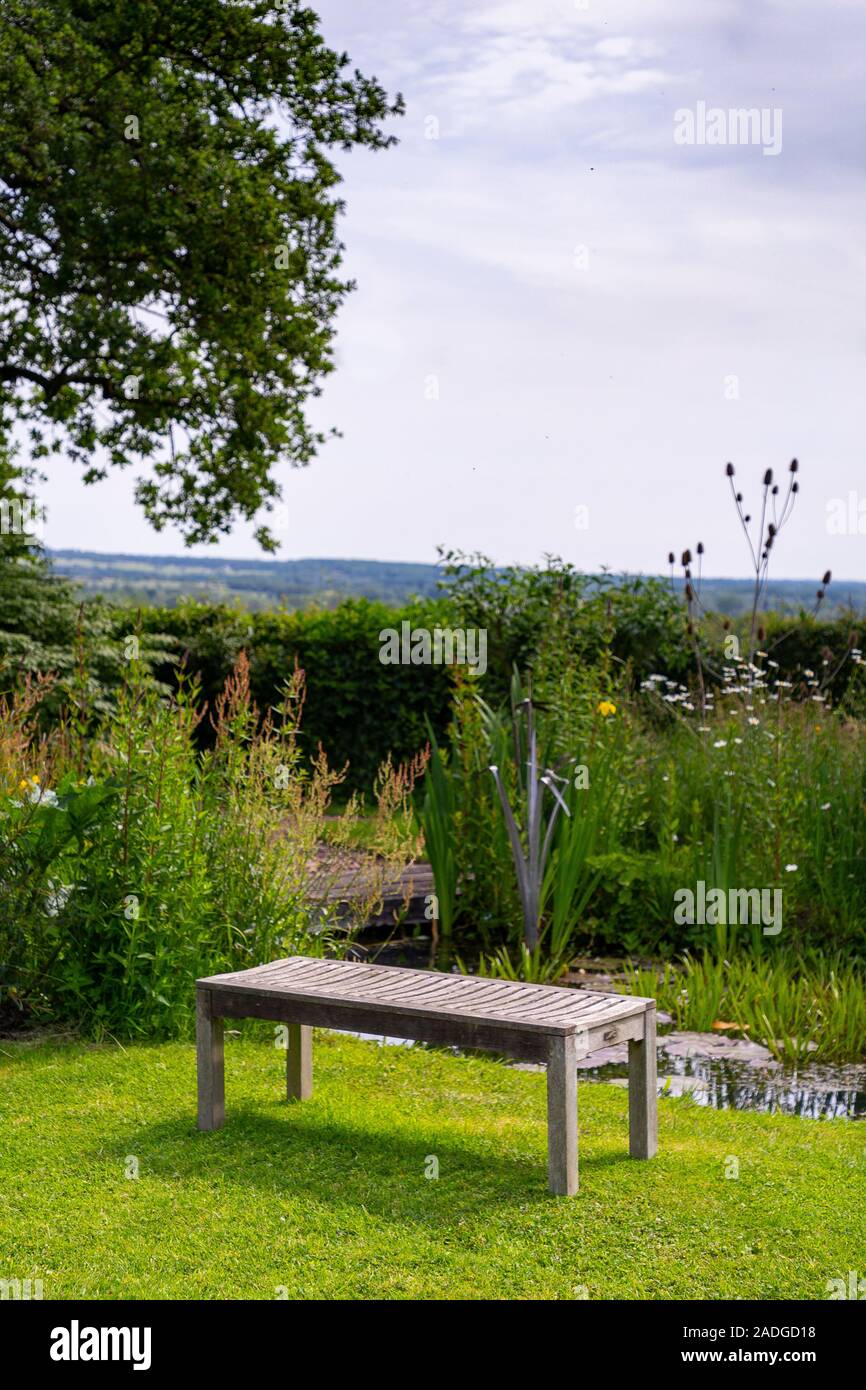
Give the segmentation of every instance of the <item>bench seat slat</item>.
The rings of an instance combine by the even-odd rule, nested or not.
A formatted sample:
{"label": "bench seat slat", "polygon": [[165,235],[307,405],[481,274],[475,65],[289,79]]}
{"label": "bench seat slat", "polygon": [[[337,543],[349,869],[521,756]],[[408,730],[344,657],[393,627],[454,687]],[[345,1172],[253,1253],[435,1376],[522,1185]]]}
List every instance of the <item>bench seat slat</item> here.
{"label": "bench seat slat", "polygon": [[238,992],[285,1003],[293,1001],[332,1005],[336,1011],[363,1008],[381,1011],[383,1015],[402,1015],[409,1019],[435,1019],[507,1026],[516,1030],[555,1036],[582,1031],[643,1013],[650,1001],[623,995],[567,990],[557,986],[538,985],[346,961],[324,961],[316,958],[292,957],[282,961],[200,980],[199,987],[209,989],[216,998]]}

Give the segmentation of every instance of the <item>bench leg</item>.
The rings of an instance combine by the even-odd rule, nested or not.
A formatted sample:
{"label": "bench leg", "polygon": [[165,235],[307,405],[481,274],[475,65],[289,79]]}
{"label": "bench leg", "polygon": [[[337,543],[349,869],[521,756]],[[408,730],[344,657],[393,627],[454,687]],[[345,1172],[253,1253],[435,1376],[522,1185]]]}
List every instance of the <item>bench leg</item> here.
{"label": "bench leg", "polygon": [[220,1128],[224,1122],[224,1055],[223,1020],[211,1014],[211,993],[207,990],[197,990],[197,1015],[196,1019],[197,1049],[198,1127],[202,1130],[212,1130]]}
{"label": "bench leg", "polygon": [[300,1024],[288,1024],[287,1066],[287,1099],[307,1100],[312,1094],[312,1027]]}
{"label": "bench leg", "polygon": [[656,1042],[656,1011],[654,1006],[646,1010],[644,1037],[642,1041],[629,1040],[629,1149],[632,1158],[646,1159],[653,1157],[657,1151],[657,1065]]}
{"label": "bench leg", "polygon": [[550,1191],[557,1195],[571,1196],[578,1192],[578,1145],[577,1112],[576,1041],[575,1036],[552,1037],[549,1043],[547,1071],[548,1139],[548,1175]]}

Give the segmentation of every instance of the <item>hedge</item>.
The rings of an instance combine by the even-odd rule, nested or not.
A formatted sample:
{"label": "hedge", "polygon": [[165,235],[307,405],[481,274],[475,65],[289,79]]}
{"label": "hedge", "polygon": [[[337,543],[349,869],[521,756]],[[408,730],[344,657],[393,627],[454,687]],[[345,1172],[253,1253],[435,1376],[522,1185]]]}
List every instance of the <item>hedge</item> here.
{"label": "hedge", "polygon": [[[409,757],[425,744],[427,718],[440,739],[445,733],[449,718],[451,676],[449,668],[441,665],[385,665],[379,660],[381,631],[408,621],[414,626],[431,628],[448,624],[444,604],[434,601],[393,609],[383,603],[361,600],[347,600],[334,609],[248,613],[224,606],[188,603],[176,608],[150,608],[142,611],[143,631],[168,633],[177,639],[187,670],[200,680],[203,697],[212,704],[240,652],[245,649],[250,661],[252,692],[262,712],[275,703],[296,662],[306,674],[306,700],[302,725],[307,746],[312,753],[321,741],[333,768],[348,765],[345,788],[370,793],[378,766],[390,752],[396,758]],[[170,678],[170,669],[158,670],[161,679]],[[208,725],[205,720],[201,728],[206,738]]]}

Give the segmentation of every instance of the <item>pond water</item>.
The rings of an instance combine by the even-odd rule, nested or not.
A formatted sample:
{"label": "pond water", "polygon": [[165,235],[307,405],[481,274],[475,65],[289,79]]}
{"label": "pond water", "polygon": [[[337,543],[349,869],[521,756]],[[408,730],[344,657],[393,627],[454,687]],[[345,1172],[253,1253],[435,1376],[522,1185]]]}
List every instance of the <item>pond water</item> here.
{"label": "pond water", "polygon": [[[781,1067],[769,1069],[746,1062],[720,1057],[665,1057],[659,1054],[659,1095],[689,1095],[695,1103],[716,1108],[788,1113],[815,1119],[828,1118],[866,1119],[866,1066],[834,1066],[814,1064],[798,1071],[789,1071]],[[627,1083],[627,1066],[616,1063],[584,1070],[583,1078]]]}
{"label": "pond water", "polygon": [[[811,1118],[866,1118],[866,1064],[851,1065],[810,1063],[795,1069],[781,1065],[764,1045],[744,1039],[721,1035],[663,1029],[658,1041],[660,1092],[672,1095],[688,1094],[695,1103],[718,1108],[746,1109],[796,1114]],[[627,1076],[627,1050],[624,1045],[617,1053],[597,1054],[586,1061],[596,1065],[585,1070],[601,1079],[616,1079]]]}

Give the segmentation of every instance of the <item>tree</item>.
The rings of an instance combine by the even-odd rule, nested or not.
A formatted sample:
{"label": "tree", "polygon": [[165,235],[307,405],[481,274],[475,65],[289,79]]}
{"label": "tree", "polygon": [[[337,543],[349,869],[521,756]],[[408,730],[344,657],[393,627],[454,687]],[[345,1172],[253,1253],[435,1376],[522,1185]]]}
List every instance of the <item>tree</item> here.
{"label": "tree", "polygon": [[[333,316],[352,284],[340,277],[338,173],[326,153],[330,146],[384,148],[394,141],[381,124],[403,106],[322,42],[315,13],[293,0],[49,0],[4,0],[0,21],[0,432],[9,438],[17,422],[26,420],[34,459],[65,449],[94,483],[112,466],[148,461],[154,477],[137,481],[136,497],[155,528],[175,522],[189,544],[213,538],[280,499],[275,466],[308,464],[325,436],[308,425],[304,409],[332,365]],[[256,533],[265,548],[275,548],[265,526]]]}

